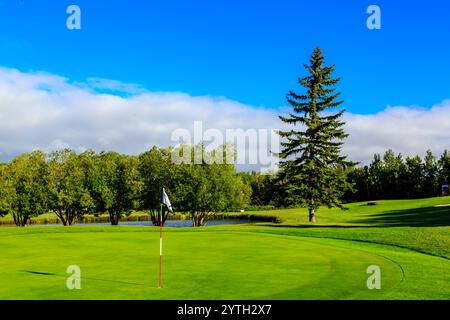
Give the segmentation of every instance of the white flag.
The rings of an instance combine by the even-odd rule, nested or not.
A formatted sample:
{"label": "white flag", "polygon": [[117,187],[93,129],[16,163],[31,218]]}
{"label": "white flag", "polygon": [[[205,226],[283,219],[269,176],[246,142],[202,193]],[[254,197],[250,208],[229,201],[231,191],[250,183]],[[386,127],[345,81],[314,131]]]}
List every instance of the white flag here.
{"label": "white flag", "polygon": [[162,191],[162,203],[166,205],[170,212],[173,212],[173,210],[168,196],[165,191],[165,188],[163,188]]}

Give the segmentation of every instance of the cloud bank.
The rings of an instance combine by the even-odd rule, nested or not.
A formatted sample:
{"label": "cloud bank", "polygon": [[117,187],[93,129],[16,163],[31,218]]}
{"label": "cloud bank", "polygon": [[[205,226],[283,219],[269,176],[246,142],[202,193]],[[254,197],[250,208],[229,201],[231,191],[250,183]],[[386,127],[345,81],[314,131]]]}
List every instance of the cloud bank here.
{"label": "cloud bank", "polygon": [[351,155],[352,159],[366,163],[370,161],[375,153],[383,153],[388,149],[392,149],[396,152],[406,156],[424,155],[427,149],[432,150],[435,154],[440,156],[445,149],[450,149],[450,99],[434,106],[430,109],[400,106],[395,107],[389,106],[383,111],[376,114],[367,115],[349,114],[346,115],[347,129],[350,134],[343,151]]}
{"label": "cloud bank", "polygon": [[[56,75],[41,72],[29,73],[7,68],[0,68],[0,159],[7,160],[21,153],[36,149],[47,151],[69,147],[78,151],[89,149],[99,151],[108,150],[137,155],[155,145],[163,147],[176,144],[171,139],[171,133],[180,128],[192,130],[195,121],[202,121],[204,129],[213,128],[224,132],[228,129],[285,129],[276,116],[285,109],[262,109],[220,97],[203,96],[197,97],[175,92],[151,92],[135,84],[127,84],[107,79],[91,78],[84,83],[77,83]],[[343,150],[353,161],[370,162],[374,153],[381,153],[390,148],[405,155],[423,154],[429,148],[438,153],[450,148],[450,100],[428,109],[413,107],[389,107],[377,114],[363,115],[347,113],[345,117],[347,131],[350,135]]]}

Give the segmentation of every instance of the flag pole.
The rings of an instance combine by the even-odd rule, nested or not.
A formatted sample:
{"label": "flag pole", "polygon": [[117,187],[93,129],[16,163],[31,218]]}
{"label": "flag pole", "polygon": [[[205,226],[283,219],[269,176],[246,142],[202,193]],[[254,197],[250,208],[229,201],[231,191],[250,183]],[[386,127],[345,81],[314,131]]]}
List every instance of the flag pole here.
{"label": "flag pole", "polygon": [[162,288],[162,248],[163,230],[163,226],[162,211],[163,205],[161,202],[160,213],[160,255],[159,274],[159,288]]}
{"label": "flag pole", "polygon": [[160,210],[160,214],[159,218],[160,222],[160,260],[159,281],[159,288],[162,288],[162,249],[163,229],[163,204],[167,206],[168,210],[173,213],[173,210],[169,199],[166,193],[164,188],[162,188],[162,196],[160,206],[161,204]]}

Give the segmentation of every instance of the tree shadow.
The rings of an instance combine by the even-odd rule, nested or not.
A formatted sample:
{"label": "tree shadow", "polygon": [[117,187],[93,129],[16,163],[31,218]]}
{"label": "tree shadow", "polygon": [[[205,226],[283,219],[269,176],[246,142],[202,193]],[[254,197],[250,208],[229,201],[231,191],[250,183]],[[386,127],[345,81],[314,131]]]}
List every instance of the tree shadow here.
{"label": "tree shadow", "polygon": [[38,275],[53,276],[58,276],[57,274],[44,272],[39,272],[26,270],[22,270],[21,272],[25,272],[26,273]]}
{"label": "tree shadow", "polygon": [[[146,286],[146,284],[136,283],[124,281],[97,278],[85,277],[83,275],[82,279],[98,281],[114,283],[118,283],[122,284],[131,285]],[[66,278],[70,275],[62,275],[53,273],[24,270],[20,270],[20,272],[22,272],[37,275],[50,276],[54,276],[62,278]]]}
{"label": "tree shadow", "polygon": [[259,223],[258,226],[280,228],[318,229],[343,229],[366,228],[393,227],[437,227],[450,226],[450,207],[425,207],[420,208],[397,210],[388,210],[375,214],[368,215],[356,220],[352,220],[348,222],[343,222],[343,224],[335,224],[331,225],[323,224],[308,224],[304,223],[300,224],[281,224]]}
{"label": "tree shadow", "polygon": [[435,227],[450,226],[450,207],[424,207],[422,208],[384,211],[378,214],[374,214],[364,219],[354,221],[355,223],[375,225],[381,227]]}
{"label": "tree shadow", "polygon": [[359,228],[363,227],[367,228],[376,227],[378,226],[369,226],[361,224],[359,225],[333,225],[311,224],[300,224],[296,225],[290,224],[261,224],[261,223],[256,226],[270,227],[279,228],[296,228],[311,229],[326,228],[347,229]]}

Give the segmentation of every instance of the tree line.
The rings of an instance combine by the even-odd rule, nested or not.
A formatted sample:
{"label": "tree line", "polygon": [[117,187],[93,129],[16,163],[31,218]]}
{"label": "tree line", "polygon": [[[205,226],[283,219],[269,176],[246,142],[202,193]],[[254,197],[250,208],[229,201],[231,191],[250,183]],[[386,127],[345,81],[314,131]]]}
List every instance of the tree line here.
{"label": "tree line", "polygon": [[[214,212],[237,211],[247,206],[250,200],[251,190],[235,171],[234,164],[209,164],[173,163],[171,159],[173,148],[161,149],[155,147],[137,156],[125,155],[113,152],[100,152],[86,151],[80,154],[68,149],[46,154],[40,151],[22,154],[11,161],[0,165],[0,216],[11,215],[17,226],[24,226],[30,223],[30,218],[53,212],[65,226],[70,226],[87,214],[108,213],[111,225],[117,225],[122,217],[130,214],[135,210],[145,210],[149,212],[154,225],[159,225],[161,195],[161,191],[164,186],[177,212],[188,214],[192,218],[193,226],[203,226]],[[168,212],[163,211],[163,223],[167,220]]]}
{"label": "tree line", "polygon": [[[0,216],[11,215],[16,225],[23,226],[29,224],[31,218],[53,212],[66,227],[82,219],[84,215],[106,213],[112,225],[117,225],[122,217],[136,210],[148,211],[153,225],[159,225],[161,190],[165,186],[176,211],[189,215],[194,226],[203,226],[217,212],[236,211],[247,209],[281,208],[307,206],[306,200],[289,193],[290,180],[285,178],[282,171],[266,174],[254,172],[236,172],[233,164],[174,164],[170,156],[174,148],[161,149],[155,147],[137,156],[132,156],[111,152],[100,152],[86,151],[80,154],[68,149],[46,154],[40,151],[22,154],[8,163],[0,163]],[[441,186],[450,182],[450,153],[446,150],[438,159],[428,150],[425,157],[404,157],[388,149],[383,156],[376,154],[369,165],[355,165],[348,168],[346,174],[348,184],[354,186],[342,196],[343,202],[349,202],[388,199],[408,199],[441,196]],[[163,223],[167,220],[169,212],[163,211]]]}
{"label": "tree line", "polygon": [[[426,155],[423,159],[419,156],[409,157],[404,157],[400,154],[396,154],[391,150],[387,150],[384,155],[375,154],[370,165],[354,165],[346,169],[347,183],[353,186],[352,190],[347,190],[342,196],[342,201],[346,203],[353,202],[368,201],[384,199],[414,199],[440,196],[442,192],[442,186],[450,184],[450,153],[446,149],[440,157],[436,157],[431,151],[427,151]],[[257,172],[250,173],[240,173],[243,179],[251,188],[252,192],[250,206],[262,208],[280,208],[301,206],[305,205],[304,199],[294,197],[285,190],[290,182],[283,179],[281,172],[275,172],[268,175],[264,175]]]}
{"label": "tree line", "polygon": [[429,149],[423,159],[419,156],[405,158],[400,154],[396,154],[391,150],[387,150],[383,156],[376,154],[369,165],[352,168],[349,173],[348,178],[355,186],[356,192],[348,193],[343,197],[348,201],[360,201],[382,199],[408,199],[423,198],[439,196],[442,194],[442,186],[450,184],[450,155],[447,149],[438,159]]}

